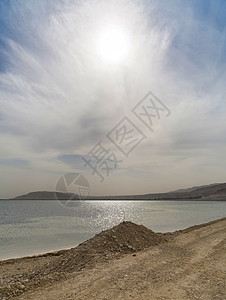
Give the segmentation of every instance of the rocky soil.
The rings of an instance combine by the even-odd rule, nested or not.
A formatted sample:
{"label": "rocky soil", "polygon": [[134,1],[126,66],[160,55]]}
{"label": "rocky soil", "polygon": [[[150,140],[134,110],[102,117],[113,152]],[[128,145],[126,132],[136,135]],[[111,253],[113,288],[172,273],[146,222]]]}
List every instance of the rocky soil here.
{"label": "rocky soil", "polygon": [[130,222],[124,222],[108,230],[104,231],[87,241],[74,248],[38,256],[9,260],[0,262],[0,299],[35,299],[113,299],[179,299],[226,299],[225,289],[226,267],[226,219],[224,219],[167,234],[155,233],[141,225],[137,225]]}

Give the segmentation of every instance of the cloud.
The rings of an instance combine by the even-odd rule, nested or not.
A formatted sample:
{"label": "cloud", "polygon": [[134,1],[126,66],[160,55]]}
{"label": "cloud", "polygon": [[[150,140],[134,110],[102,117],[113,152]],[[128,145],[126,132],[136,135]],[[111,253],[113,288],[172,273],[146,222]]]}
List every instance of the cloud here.
{"label": "cloud", "polygon": [[6,167],[28,167],[29,165],[29,161],[15,158],[11,159],[0,159],[0,165]]}
{"label": "cloud", "polygon": [[86,155],[86,156],[81,155],[77,154],[63,154],[58,156],[58,159],[63,162],[63,163],[68,165],[78,170],[79,168],[80,170],[87,169],[84,166],[85,162],[84,162],[83,158],[90,159],[90,157]]}
{"label": "cloud", "polygon": [[[186,166],[198,163],[199,151],[204,152],[206,165],[216,161],[212,153],[220,151],[225,145],[225,85],[226,75],[225,68],[226,58],[225,25],[224,12],[226,8],[224,1],[196,1],[138,1],[133,0],[111,1],[38,1],[21,2],[13,1],[1,1],[0,8],[0,139],[7,142],[1,151],[3,159],[29,160],[35,169],[40,166],[57,170],[60,162],[74,168],[81,168],[80,155],[84,155],[116,125],[125,115],[129,115],[133,106],[151,90],[170,108],[172,114],[167,121],[163,121],[146,142],[139,146],[133,157],[124,160],[125,170],[133,170],[133,175],[137,172],[137,176],[150,169],[150,177],[157,173],[156,182],[166,166],[165,162],[174,169],[174,163],[182,167],[181,172],[186,172]],[[123,64],[116,66],[105,65],[99,58],[96,52],[96,39],[99,32],[108,22],[120,24],[127,33],[132,46],[130,55]],[[149,186],[148,174],[143,186]],[[183,164],[189,156],[190,160],[187,165]],[[213,177],[218,175],[216,170]]]}
{"label": "cloud", "polygon": [[[1,73],[0,79],[1,97],[1,113],[4,117],[4,121],[1,127],[2,131],[28,136],[34,148],[42,150],[54,148],[69,150],[87,140],[97,139],[104,133],[107,122],[112,119],[112,125],[124,100],[125,89],[123,75],[127,76],[122,68],[110,70],[104,66],[98,66],[98,59],[95,52],[95,33],[91,28],[98,28],[104,24],[106,20],[99,21],[98,18],[103,8],[114,19],[119,11],[119,21],[123,22],[122,15],[127,14],[129,28],[131,32],[140,21],[141,32],[136,34],[137,38],[141,40],[141,35],[145,30],[140,13],[140,8],[135,5],[130,13],[129,7],[130,1],[123,1],[120,5],[113,1],[109,4],[102,2],[92,2],[93,12],[88,9],[90,4],[78,5],[72,4],[61,6],[52,4],[47,11],[47,4],[15,4],[13,0],[8,13],[7,23],[8,27],[13,18],[12,27],[7,30],[15,34],[3,36],[3,41],[8,46],[2,49],[2,56],[8,63],[5,72]],[[153,34],[153,44],[159,45],[160,35]],[[136,64],[129,67],[126,73],[135,74]],[[148,50],[138,46],[138,55]],[[136,79],[136,75],[131,78],[130,89]],[[125,111],[129,103],[125,103]],[[42,17],[40,10],[45,12]],[[111,7],[113,12],[109,13]],[[83,19],[87,13],[87,18]]]}

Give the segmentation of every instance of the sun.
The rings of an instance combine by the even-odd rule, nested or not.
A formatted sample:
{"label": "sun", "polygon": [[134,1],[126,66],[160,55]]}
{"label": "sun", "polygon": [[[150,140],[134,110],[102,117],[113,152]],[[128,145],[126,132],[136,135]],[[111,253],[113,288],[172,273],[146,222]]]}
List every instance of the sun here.
{"label": "sun", "polygon": [[108,26],[100,32],[98,37],[97,40],[97,51],[100,58],[104,63],[113,64],[119,64],[121,63],[127,58],[129,50],[129,45],[128,36],[124,30],[118,26]]}

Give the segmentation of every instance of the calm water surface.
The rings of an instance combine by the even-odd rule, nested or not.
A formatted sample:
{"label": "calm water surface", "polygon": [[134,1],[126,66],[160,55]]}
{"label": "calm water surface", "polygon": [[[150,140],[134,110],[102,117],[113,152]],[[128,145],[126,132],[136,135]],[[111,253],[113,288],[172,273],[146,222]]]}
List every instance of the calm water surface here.
{"label": "calm water surface", "polygon": [[91,201],[77,202],[74,208],[67,208],[61,205],[57,201],[19,200],[0,200],[0,259],[4,259],[46,252],[75,246],[105,229],[109,228],[125,220],[129,220],[138,224],[142,224],[156,232],[160,231],[162,232],[173,231],[224,217],[226,216],[226,202],[188,201]]}

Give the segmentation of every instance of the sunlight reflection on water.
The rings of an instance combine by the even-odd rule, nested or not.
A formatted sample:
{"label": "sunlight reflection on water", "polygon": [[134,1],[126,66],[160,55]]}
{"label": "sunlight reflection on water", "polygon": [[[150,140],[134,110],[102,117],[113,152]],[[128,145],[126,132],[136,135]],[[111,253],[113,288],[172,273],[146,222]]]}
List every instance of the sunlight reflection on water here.
{"label": "sunlight reflection on water", "polygon": [[225,217],[226,213],[226,202],[182,201],[181,202],[175,201],[82,201],[74,209],[62,207],[59,203],[52,201],[0,201],[0,259],[28,255],[75,246],[105,229],[110,228],[125,220],[144,225],[154,231],[159,231],[163,232],[181,229],[194,225]]}

